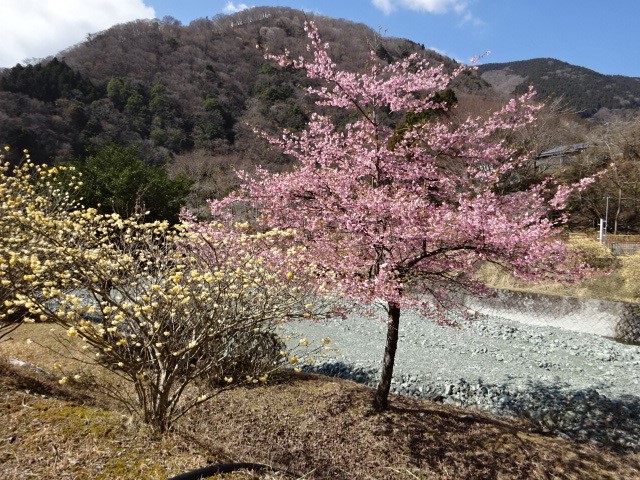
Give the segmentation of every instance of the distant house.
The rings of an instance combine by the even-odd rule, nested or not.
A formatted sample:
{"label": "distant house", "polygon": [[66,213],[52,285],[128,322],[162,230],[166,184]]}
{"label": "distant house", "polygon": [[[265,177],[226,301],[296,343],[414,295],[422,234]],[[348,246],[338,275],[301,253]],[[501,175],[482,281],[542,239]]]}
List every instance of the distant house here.
{"label": "distant house", "polygon": [[578,144],[565,145],[559,146],[545,151],[539,154],[536,158],[537,167],[556,167],[566,165],[571,158],[579,154],[588,147],[588,143],[576,143]]}

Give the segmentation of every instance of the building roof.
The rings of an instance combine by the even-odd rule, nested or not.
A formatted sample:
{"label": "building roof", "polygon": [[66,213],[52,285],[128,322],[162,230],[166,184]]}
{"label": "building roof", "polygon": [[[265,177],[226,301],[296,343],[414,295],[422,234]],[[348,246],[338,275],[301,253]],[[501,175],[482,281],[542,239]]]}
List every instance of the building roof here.
{"label": "building roof", "polygon": [[538,159],[552,157],[563,156],[575,154],[579,153],[584,150],[588,147],[588,143],[578,143],[576,144],[564,145],[553,148],[540,153],[537,157]]}

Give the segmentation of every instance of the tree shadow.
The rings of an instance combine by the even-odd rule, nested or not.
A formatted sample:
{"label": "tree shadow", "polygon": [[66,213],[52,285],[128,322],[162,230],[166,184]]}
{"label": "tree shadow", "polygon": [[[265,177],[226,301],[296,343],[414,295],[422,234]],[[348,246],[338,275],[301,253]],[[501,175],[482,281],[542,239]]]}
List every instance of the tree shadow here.
{"label": "tree shadow", "polygon": [[329,362],[311,365],[306,365],[302,367],[303,372],[312,373],[349,380],[370,386],[375,386],[377,383],[378,371],[372,368],[355,366],[339,361],[335,362]]}
{"label": "tree shadow", "polygon": [[627,449],[640,450],[640,397],[632,395],[624,395],[614,398],[608,397],[592,387],[582,388],[573,388],[566,384],[548,384],[541,382],[530,382],[515,395],[510,397],[501,406],[500,414],[528,419],[543,431],[556,434],[576,441],[588,441],[596,445],[616,449]]}
{"label": "tree shadow", "polygon": [[[423,385],[420,391],[417,387],[404,388],[404,384],[396,384],[403,394],[466,408],[473,419],[472,412],[481,411],[500,417],[521,419],[530,423],[537,431],[580,442],[589,442],[597,446],[615,450],[629,450],[640,451],[640,396],[628,395],[611,398],[599,392],[597,387],[575,388],[563,383],[530,382],[517,388],[510,384],[495,385],[485,384],[473,391],[470,384],[461,381],[453,392],[447,385]],[[377,369],[353,366],[341,361],[304,367],[304,371],[353,381],[373,387],[377,385]]]}

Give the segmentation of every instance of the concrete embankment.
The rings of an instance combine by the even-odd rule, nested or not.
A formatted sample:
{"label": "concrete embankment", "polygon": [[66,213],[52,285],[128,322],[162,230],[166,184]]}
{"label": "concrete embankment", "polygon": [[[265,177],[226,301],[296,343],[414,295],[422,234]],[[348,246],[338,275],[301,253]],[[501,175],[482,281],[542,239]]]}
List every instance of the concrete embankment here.
{"label": "concrete embankment", "polygon": [[466,296],[463,302],[466,306],[483,314],[512,320],[532,325],[559,327],[568,330],[589,333],[631,342],[640,342],[640,305],[596,299],[578,298],[505,290],[494,290],[493,294],[487,297]]}

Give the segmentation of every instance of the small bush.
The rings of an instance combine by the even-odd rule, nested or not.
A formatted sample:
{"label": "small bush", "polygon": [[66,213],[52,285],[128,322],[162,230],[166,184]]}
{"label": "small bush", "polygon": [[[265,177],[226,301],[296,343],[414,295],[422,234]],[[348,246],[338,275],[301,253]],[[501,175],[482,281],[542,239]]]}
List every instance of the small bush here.
{"label": "small bush", "polygon": [[577,235],[571,235],[568,242],[569,249],[577,253],[580,259],[593,268],[610,268],[616,264],[616,260],[610,249],[596,240],[587,236]]}
{"label": "small bush", "polygon": [[228,382],[224,379],[245,379],[249,378],[258,380],[271,371],[282,362],[286,346],[274,330],[258,331],[237,330],[229,333],[225,341],[211,346],[212,347],[205,355],[221,359],[217,367],[212,370],[206,378],[212,388],[218,388]]}

